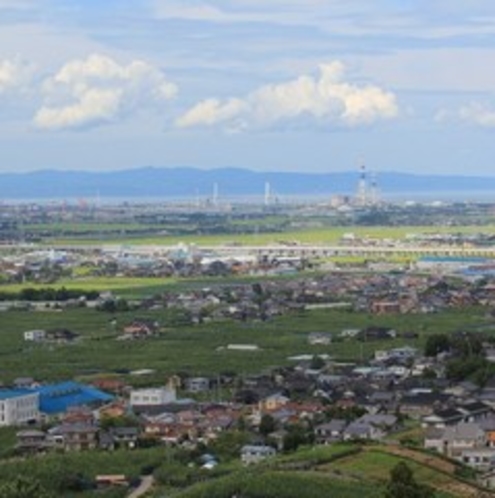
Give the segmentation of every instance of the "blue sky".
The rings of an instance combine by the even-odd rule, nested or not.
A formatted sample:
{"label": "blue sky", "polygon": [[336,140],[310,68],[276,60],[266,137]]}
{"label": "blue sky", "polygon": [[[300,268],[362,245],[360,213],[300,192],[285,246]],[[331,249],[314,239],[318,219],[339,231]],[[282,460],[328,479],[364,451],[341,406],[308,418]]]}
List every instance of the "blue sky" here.
{"label": "blue sky", "polygon": [[495,2],[484,0],[235,0],[0,0],[0,171],[25,171],[39,169],[77,169],[108,170],[144,166],[196,166],[205,168],[236,166],[265,171],[271,170],[328,172],[354,169],[363,158],[371,170],[494,175],[495,146]]}

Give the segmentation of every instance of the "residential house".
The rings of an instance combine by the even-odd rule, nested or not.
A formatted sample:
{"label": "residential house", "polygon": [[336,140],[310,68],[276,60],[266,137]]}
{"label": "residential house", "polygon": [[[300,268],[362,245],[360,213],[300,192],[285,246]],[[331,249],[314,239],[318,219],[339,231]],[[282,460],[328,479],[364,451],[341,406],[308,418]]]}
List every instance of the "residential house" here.
{"label": "residential house", "polygon": [[270,412],[279,409],[289,403],[290,399],[286,396],[280,393],[277,393],[270,395],[259,401],[259,408],[260,412]]}
{"label": "residential house", "polygon": [[19,377],[15,379],[14,378],[13,385],[15,389],[31,388],[39,384],[31,377]]}
{"label": "residential house", "polygon": [[434,450],[440,453],[444,453],[445,449],[444,448],[444,439],[443,441],[444,428],[428,427],[425,432],[424,439],[424,448],[428,450]]}
{"label": "residential house", "polygon": [[375,409],[371,411],[378,411],[383,410],[387,412],[391,412],[395,410],[396,406],[397,406],[396,395],[393,391],[377,391],[372,393],[369,397],[369,406]]}
{"label": "residential house", "polygon": [[79,334],[65,328],[56,328],[54,329],[50,329],[46,331],[45,336],[45,341],[60,343],[69,343],[73,342],[81,336]]}
{"label": "residential house", "polygon": [[332,341],[332,338],[331,334],[327,333],[319,332],[313,332],[308,335],[308,343],[311,345],[330,345]]}
{"label": "residential house", "polygon": [[461,422],[479,422],[490,417],[493,413],[493,409],[488,404],[477,401],[457,405],[453,408],[448,408],[444,410],[434,412],[433,414],[423,417],[422,421],[424,427],[432,426],[440,428],[457,424]]}
{"label": "residential house", "polygon": [[[107,446],[110,440],[111,442],[111,447],[106,449],[123,448],[132,449],[136,447],[138,442],[139,430],[137,427],[111,427],[105,436],[104,440],[105,439]],[[102,436],[100,432],[100,446],[101,444]]]}
{"label": "residential house", "polygon": [[208,391],[210,387],[210,380],[205,377],[195,377],[186,379],[185,384],[186,389],[188,392],[199,393]]}
{"label": "residential house", "polygon": [[464,414],[455,408],[446,408],[446,409],[435,411],[430,415],[422,417],[422,423],[423,427],[429,427],[444,428],[450,426],[454,426],[459,423],[463,420]]}
{"label": "residential house", "polygon": [[394,330],[386,327],[374,326],[370,326],[360,332],[357,338],[362,341],[387,340],[388,339],[394,338],[397,336],[397,332]]}
{"label": "residential house", "polygon": [[134,406],[138,405],[142,406],[159,405],[163,405],[177,401],[176,400],[176,390],[171,386],[165,386],[167,387],[158,388],[140,389],[132,390],[130,394],[130,405]]}
{"label": "residential house", "polygon": [[371,313],[380,315],[385,314],[396,314],[400,313],[401,309],[401,305],[399,301],[390,301],[373,301],[370,305],[370,309]]}
{"label": "residential house", "polygon": [[463,450],[459,458],[462,463],[478,471],[485,472],[495,468],[495,448],[478,447],[478,448]]}
{"label": "residential house", "polygon": [[17,440],[16,449],[23,454],[28,453],[38,453],[44,451],[50,447],[50,446],[46,439],[46,435],[43,431],[31,429],[27,429],[19,432],[16,435]]}
{"label": "residential house", "polygon": [[393,415],[373,414],[366,414],[348,425],[344,431],[343,436],[344,440],[360,439],[381,440],[390,432],[398,427],[398,422],[397,417]]}
{"label": "residential house", "polygon": [[456,407],[464,416],[462,421],[469,422],[478,422],[482,420],[487,418],[494,413],[492,408],[489,405],[479,401],[475,401],[463,404]]}
{"label": "residential house", "polygon": [[428,431],[425,438],[425,448],[433,449],[449,457],[460,459],[464,451],[482,448],[486,448],[486,437],[484,431],[478,424],[470,422],[461,422],[455,425]]}
{"label": "residential house", "polygon": [[147,338],[157,334],[159,330],[159,323],[156,321],[144,319],[134,319],[131,323],[125,326],[123,330],[123,334],[119,338],[138,339]]}
{"label": "residential house", "polygon": [[49,431],[50,437],[58,447],[62,448],[66,451],[76,451],[91,450],[97,448],[98,444],[98,429],[94,424],[80,423],[75,423],[73,424],[63,424],[54,428]]}
{"label": "residential house", "polygon": [[274,447],[263,445],[246,445],[241,448],[241,460],[245,465],[254,464],[258,463],[268,458],[272,457],[276,455],[276,451]]}
{"label": "residential house", "polygon": [[32,330],[26,331],[23,333],[24,339],[25,341],[40,342],[44,340],[46,336],[46,332],[47,331],[38,329],[39,330]]}
{"label": "residential house", "polygon": [[340,419],[334,419],[327,423],[317,425],[314,429],[315,440],[316,444],[329,444],[343,439],[344,431],[348,424],[347,421]]}
{"label": "residential house", "polygon": [[347,426],[343,434],[343,440],[347,441],[352,440],[366,439],[369,440],[379,440],[385,437],[386,433],[382,430],[373,426],[370,424],[362,424],[355,422],[353,422]]}
{"label": "residential house", "polygon": [[448,402],[451,398],[450,395],[436,392],[430,389],[422,390],[411,390],[403,394],[400,398],[398,408],[400,413],[416,420],[432,415],[436,412],[442,413],[442,410],[446,408]]}
{"label": "residential house", "polygon": [[483,419],[478,422],[479,425],[485,433],[486,440],[488,447],[495,447],[495,414],[492,415]]}
{"label": "residential house", "polygon": [[98,389],[116,394],[122,394],[127,384],[121,379],[113,377],[102,377],[92,381],[92,385]]}

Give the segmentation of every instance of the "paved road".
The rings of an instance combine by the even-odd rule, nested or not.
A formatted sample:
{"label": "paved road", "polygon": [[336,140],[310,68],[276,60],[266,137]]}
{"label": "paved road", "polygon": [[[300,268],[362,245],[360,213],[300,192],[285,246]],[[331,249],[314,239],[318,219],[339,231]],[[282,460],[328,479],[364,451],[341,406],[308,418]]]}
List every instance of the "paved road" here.
{"label": "paved road", "polygon": [[150,476],[142,476],[140,485],[128,495],[128,498],[138,498],[144,495],[150,490],[154,483],[154,479],[153,476],[149,475]]}

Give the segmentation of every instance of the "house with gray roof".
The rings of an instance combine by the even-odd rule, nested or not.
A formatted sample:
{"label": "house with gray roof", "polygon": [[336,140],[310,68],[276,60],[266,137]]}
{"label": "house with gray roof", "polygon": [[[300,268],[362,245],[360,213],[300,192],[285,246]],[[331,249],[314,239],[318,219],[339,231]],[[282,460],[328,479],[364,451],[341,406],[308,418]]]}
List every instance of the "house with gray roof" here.
{"label": "house with gray roof", "polygon": [[316,444],[330,444],[343,439],[344,431],[348,424],[347,420],[339,419],[334,419],[330,421],[330,422],[318,425],[314,429],[315,440]]}

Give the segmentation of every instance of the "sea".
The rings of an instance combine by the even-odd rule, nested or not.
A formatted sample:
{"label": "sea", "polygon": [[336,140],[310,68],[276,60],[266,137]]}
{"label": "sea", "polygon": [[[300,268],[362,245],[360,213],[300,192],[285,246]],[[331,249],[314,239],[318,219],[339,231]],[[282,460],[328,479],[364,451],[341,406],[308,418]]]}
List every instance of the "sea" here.
{"label": "sea", "polygon": [[[7,205],[36,204],[41,205],[55,205],[59,204],[96,206],[101,205],[134,205],[157,204],[179,204],[193,206],[214,205],[209,197],[177,196],[141,196],[137,197],[131,196],[101,196],[89,198],[80,197],[76,198],[67,197],[39,198],[31,198],[27,199],[19,198],[3,198],[0,204]],[[413,191],[381,192],[378,197],[380,201],[397,204],[411,204],[415,203],[437,205],[444,203],[485,203],[490,204],[495,203],[495,191],[487,190],[479,190],[445,191],[433,190],[431,191]],[[279,195],[273,197],[270,201],[270,205],[285,204],[299,204],[322,203],[328,202],[337,195],[352,198],[355,193],[334,193],[297,194]],[[232,204],[266,204],[265,199],[259,195],[226,195],[218,198],[216,206]]]}

